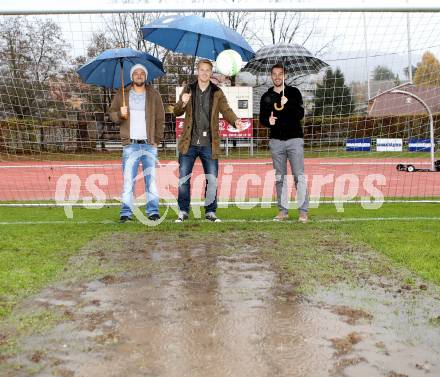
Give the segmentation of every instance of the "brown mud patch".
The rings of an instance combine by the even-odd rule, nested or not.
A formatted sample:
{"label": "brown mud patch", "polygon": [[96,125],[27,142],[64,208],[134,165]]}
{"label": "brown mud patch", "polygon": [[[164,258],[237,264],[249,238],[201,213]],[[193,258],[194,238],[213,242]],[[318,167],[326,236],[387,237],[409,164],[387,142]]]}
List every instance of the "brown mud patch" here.
{"label": "brown mud patch", "polygon": [[[267,255],[275,243],[268,234],[232,233],[221,235],[214,233],[156,233],[115,234],[90,242],[72,262],[68,269],[80,271],[91,255],[100,267],[109,267],[102,275],[91,278],[75,278],[48,288],[17,307],[16,314],[29,315],[38,309],[51,310],[61,318],[45,331],[31,331],[18,338],[19,348],[0,359],[0,375],[8,377],[40,376],[107,377],[163,376],[167,377],[286,376],[293,377],[358,376],[440,376],[439,354],[434,348],[439,336],[438,328],[430,328],[434,335],[426,342],[417,340],[410,342],[395,329],[389,326],[374,309],[366,308],[349,295],[373,297],[388,294],[389,285],[355,289],[335,287],[308,297],[296,293],[296,282],[277,269]],[[403,296],[397,295],[395,303],[401,302]],[[425,328],[420,327],[416,330],[424,335]],[[399,323],[406,324],[403,313]],[[396,308],[389,304],[388,312]],[[385,302],[378,310],[388,307]],[[337,249],[337,240],[331,246]],[[9,336],[15,332],[9,327]]]}

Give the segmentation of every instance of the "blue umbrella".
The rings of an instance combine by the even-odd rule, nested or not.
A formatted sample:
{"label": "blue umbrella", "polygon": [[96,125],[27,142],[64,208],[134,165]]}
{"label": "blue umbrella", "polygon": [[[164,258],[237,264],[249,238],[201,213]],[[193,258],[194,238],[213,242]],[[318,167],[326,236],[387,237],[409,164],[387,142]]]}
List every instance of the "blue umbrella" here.
{"label": "blue umbrella", "polygon": [[215,60],[219,53],[225,50],[230,49],[237,51],[241,56],[244,61],[248,61],[253,57],[254,52],[247,42],[241,35],[230,28],[221,24],[217,21],[197,16],[192,15],[190,16],[167,16],[160,18],[141,28],[144,39],[164,47],[173,51],[189,55]]}
{"label": "blue umbrella", "polygon": [[[76,70],[83,82],[107,88],[120,88],[131,82],[130,69],[136,64],[142,64],[147,68],[148,72],[147,80],[150,81],[165,74],[162,64],[158,59],[147,53],[138,51],[128,48],[120,48],[116,49],[110,49],[103,52],[91,61]],[[125,107],[125,94],[123,88],[124,105]],[[128,78],[124,85],[124,76]]]}

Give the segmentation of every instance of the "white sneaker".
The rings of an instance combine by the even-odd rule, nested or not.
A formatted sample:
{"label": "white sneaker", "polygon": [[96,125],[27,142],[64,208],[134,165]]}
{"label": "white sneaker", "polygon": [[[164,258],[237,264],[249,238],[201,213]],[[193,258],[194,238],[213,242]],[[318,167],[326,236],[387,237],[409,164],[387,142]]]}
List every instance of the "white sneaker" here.
{"label": "white sneaker", "polygon": [[279,212],[273,219],[273,221],[280,222],[287,220],[289,219],[288,213],[287,213],[283,211],[279,211]]}
{"label": "white sneaker", "polygon": [[216,216],[215,212],[209,212],[205,214],[205,218],[209,221],[214,222],[221,222],[221,220]]}
{"label": "white sneaker", "polygon": [[298,220],[299,222],[303,223],[307,223],[308,221],[308,216],[307,212],[300,212],[300,214]]}
{"label": "white sneaker", "polygon": [[188,214],[186,212],[180,211],[179,212],[178,217],[175,221],[175,223],[180,223],[185,221],[188,220]]}

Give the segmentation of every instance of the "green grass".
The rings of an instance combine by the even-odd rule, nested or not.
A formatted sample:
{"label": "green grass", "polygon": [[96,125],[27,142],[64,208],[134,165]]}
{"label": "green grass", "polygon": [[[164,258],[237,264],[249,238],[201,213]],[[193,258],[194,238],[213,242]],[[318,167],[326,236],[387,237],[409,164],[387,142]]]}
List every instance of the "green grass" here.
{"label": "green grass", "polygon": [[106,229],[103,225],[91,226],[59,225],[41,225],[26,226],[21,225],[7,226],[2,226],[1,232],[2,236],[0,242],[0,316],[7,314],[19,299],[35,292],[57,277],[64,267],[69,257],[85,243]]}
{"label": "green grass", "polygon": [[396,221],[384,222],[380,224],[372,223],[355,224],[351,223],[342,225],[341,230],[350,235],[353,240],[366,244],[385,255],[398,264],[405,267],[423,277],[440,284],[440,220],[435,221]]}
{"label": "green grass", "polygon": [[[440,285],[440,206],[436,204],[415,204],[386,204],[376,210],[365,210],[359,205],[345,205],[343,213],[337,212],[334,205],[325,204],[311,210],[311,222],[305,225],[294,222],[284,224],[251,221],[270,219],[277,211],[273,208],[255,208],[250,211],[233,207],[218,210],[218,215],[224,219],[238,219],[242,222],[226,222],[219,224],[207,223],[201,220],[193,220],[186,224],[174,224],[175,212],[170,210],[167,221],[156,227],[149,227],[137,222],[122,225],[117,223],[118,215],[118,207],[113,207],[94,210],[79,208],[74,208],[74,218],[70,220],[66,218],[63,209],[42,207],[30,208],[0,207],[0,222],[6,224],[0,225],[0,318],[8,315],[19,300],[38,291],[48,284],[61,278],[68,259],[89,241],[108,232],[174,232],[183,230],[193,232],[217,232],[222,238],[232,231],[257,232],[268,232],[277,240],[293,235],[304,234],[304,242],[298,243],[298,247],[308,248],[309,253],[305,263],[309,266],[324,266],[319,275],[323,277],[344,273],[337,264],[324,260],[326,256],[321,254],[319,244],[314,245],[314,232],[336,234],[354,245],[364,245],[388,257],[393,264],[404,267],[430,281]],[[289,261],[288,252],[273,254],[286,269],[298,269],[298,259]],[[410,220],[417,217],[436,218],[436,220]],[[55,223],[28,224],[19,222],[45,222],[59,222]],[[375,220],[379,218],[394,218],[389,220]],[[296,214],[292,210],[292,220]]]}

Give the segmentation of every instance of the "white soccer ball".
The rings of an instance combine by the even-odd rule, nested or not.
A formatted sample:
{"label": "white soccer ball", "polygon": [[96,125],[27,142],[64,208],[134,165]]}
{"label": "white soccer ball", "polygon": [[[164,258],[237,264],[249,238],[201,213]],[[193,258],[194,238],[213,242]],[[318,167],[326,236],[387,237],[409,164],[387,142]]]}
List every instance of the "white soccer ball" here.
{"label": "white soccer ball", "polygon": [[234,76],[241,70],[243,62],[239,53],[233,50],[224,50],[218,55],[215,63],[216,71],[226,76]]}

